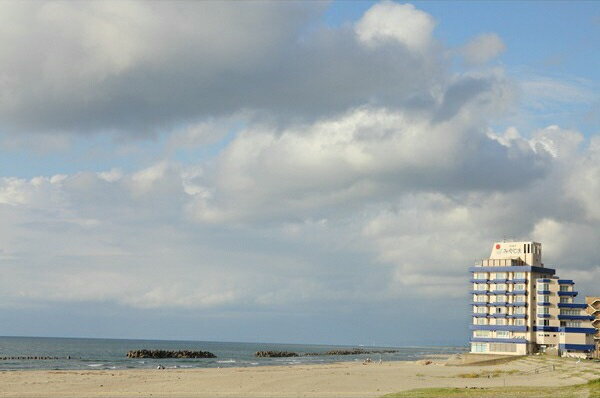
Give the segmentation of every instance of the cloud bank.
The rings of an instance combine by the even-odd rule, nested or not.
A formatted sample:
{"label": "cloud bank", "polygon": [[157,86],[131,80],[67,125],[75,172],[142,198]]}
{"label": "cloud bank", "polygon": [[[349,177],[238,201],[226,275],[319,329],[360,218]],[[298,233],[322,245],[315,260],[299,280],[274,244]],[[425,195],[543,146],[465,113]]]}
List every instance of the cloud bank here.
{"label": "cloud bank", "polygon": [[[600,223],[600,142],[579,132],[552,125],[525,132],[517,126],[496,127],[517,106],[521,86],[491,61],[506,49],[499,35],[485,32],[458,49],[446,48],[435,35],[435,18],[412,5],[383,1],[372,6],[358,21],[333,28],[318,23],[324,5],[312,3],[163,3],[131,2],[0,3],[0,113],[4,138],[20,143],[40,137],[104,135],[145,142],[160,133],[165,139],[155,144],[165,155],[151,164],[122,171],[109,165],[102,170],[24,178],[6,175],[0,178],[0,305],[8,308],[77,302],[98,305],[102,303],[138,309],[173,309],[203,313],[318,312],[334,313],[355,305],[391,306],[399,301],[444,300],[461,306],[466,296],[467,267],[478,257],[487,256],[490,243],[507,235],[543,241],[547,261],[558,264],[564,277],[599,271],[597,242]],[[459,72],[452,67],[452,56],[463,56],[469,66]],[[195,148],[217,147],[210,156],[193,156]],[[181,159],[181,150],[193,154]]]}

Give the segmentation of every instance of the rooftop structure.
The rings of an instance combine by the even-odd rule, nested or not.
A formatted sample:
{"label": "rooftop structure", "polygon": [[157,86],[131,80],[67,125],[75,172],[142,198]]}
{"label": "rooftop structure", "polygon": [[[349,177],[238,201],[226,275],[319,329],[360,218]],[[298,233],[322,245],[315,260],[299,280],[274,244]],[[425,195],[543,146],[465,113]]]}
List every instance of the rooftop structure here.
{"label": "rooftop structure", "polygon": [[529,241],[511,242],[494,242],[490,257],[476,262],[475,266],[470,268],[472,288],[472,322],[471,353],[484,353],[524,355],[542,352],[564,356],[589,357],[595,349],[594,338],[596,331],[591,324],[593,317],[586,312],[588,305],[575,303],[574,299],[577,295],[573,280],[559,279],[554,269],[545,267],[542,261],[542,243]]}

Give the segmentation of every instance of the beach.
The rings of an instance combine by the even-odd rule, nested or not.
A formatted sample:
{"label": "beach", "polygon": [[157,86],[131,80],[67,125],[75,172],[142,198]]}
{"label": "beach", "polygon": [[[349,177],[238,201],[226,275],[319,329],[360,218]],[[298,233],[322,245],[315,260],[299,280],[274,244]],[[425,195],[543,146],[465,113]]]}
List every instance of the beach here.
{"label": "beach", "polygon": [[235,368],[115,370],[55,371],[48,370],[14,371],[0,371],[0,397],[115,397],[221,397],[226,398],[245,397],[378,397],[386,394],[418,388],[445,387],[475,387],[479,388],[519,386],[559,387],[580,384],[600,377],[600,363],[548,357],[523,357],[513,360],[482,363],[462,364],[451,358],[433,358],[416,361],[393,361],[380,363],[344,362],[316,365],[267,366]]}

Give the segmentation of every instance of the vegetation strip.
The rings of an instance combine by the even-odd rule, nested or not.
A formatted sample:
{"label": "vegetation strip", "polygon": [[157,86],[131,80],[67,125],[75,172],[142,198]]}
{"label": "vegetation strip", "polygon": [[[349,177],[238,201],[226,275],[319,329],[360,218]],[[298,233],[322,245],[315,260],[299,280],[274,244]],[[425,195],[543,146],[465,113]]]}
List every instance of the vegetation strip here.
{"label": "vegetation strip", "polygon": [[457,398],[472,398],[476,397],[487,398],[510,398],[514,397],[531,398],[544,398],[548,397],[557,398],[570,398],[582,396],[593,398],[600,398],[600,379],[595,379],[587,383],[570,386],[558,387],[506,387],[484,388],[477,387],[463,388],[432,388],[416,389],[390,394],[382,396],[385,398],[442,398],[448,397]]}

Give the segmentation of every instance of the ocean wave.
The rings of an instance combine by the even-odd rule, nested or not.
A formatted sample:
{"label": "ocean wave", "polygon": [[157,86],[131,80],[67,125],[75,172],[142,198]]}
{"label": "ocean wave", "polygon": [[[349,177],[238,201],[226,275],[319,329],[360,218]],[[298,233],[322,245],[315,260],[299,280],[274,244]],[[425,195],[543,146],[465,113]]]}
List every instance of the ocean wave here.
{"label": "ocean wave", "polygon": [[236,363],[237,361],[233,359],[229,359],[227,360],[221,360],[215,361],[218,363]]}

